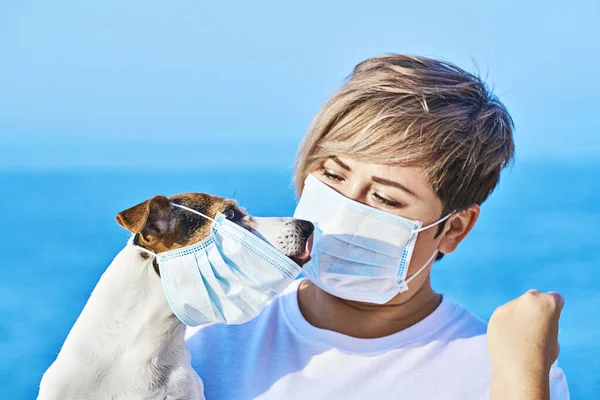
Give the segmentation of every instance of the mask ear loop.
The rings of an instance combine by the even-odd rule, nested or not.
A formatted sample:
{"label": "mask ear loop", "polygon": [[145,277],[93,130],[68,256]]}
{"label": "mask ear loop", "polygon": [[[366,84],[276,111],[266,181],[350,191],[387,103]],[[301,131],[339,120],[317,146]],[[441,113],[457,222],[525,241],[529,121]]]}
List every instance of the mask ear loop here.
{"label": "mask ear loop", "polygon": [[[407,284],[419,275],[432,261],[436,256],[438,254],[438,250],[437,249],[424,265],[406,280],[405,283]],[[433,223],[426,226],[412,231],[413,234],[416,233],[426,230],[432,227],[441,223],[449,218],[456,212],[454,211],[453,211],[441,219]]]}
{"label": "mask ear loop", "polygon": [[148,254],[158,258],[159,256],[158,254],[153,252],[138,245],[135,245],[138,249]]}
{"label": "mask ear loop", "polygon": [[205,218],[214,222],[216,222],[216,220],[198,211],[193,209],[179,204],[173,203],[171,203],[171,205],[185,210],[196,214],[201,216]]}
{"label": "mask ear loop", "polygon": [[412,234],[427,230],[428,229],[443,222],[452,216],[455,212],[455,210],[444,217],[435,222],[420,228],[412,230]]}
{"label": "mask ear loop", "polygon": [[[194,213],[214,222],[216,222],[216,220],[198,211],[182,205],[174,203],[170,203],[171,205],[185,210]],[[142,251],[148,254],[156,257],[160,257],[158,254],[151,251],[140,246],[135,245],[137,248]]]}
{"label": "mask ear loop", "polygon": [[426,263],[418,270],[405,281],[406,284],[410,283],[410,282],[420,274],[431,262],[436,256],[438,253],[438,251],[436,250]]}

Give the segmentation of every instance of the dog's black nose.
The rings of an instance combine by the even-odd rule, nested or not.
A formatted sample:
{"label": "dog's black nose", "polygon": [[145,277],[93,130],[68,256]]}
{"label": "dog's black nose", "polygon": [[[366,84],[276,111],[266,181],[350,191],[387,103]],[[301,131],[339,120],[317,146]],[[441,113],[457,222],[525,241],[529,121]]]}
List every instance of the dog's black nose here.
{"label": "dog's black nose", "polygon": [[309,221],[298,219],[295,221],[300,228],[302,233],[302,237],[306,239],[307,238],[314,232],[314,224]]}

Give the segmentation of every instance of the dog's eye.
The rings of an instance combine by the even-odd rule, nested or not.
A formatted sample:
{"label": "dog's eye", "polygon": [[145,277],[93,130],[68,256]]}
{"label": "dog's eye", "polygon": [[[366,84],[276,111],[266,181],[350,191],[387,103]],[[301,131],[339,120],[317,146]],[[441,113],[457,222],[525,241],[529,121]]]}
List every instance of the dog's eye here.
{"label": "dog's eye", "polygon": [[235,220],[236,214],[235,210],[233,209],[229,209],[224,212],[225,217],[229,220]]}

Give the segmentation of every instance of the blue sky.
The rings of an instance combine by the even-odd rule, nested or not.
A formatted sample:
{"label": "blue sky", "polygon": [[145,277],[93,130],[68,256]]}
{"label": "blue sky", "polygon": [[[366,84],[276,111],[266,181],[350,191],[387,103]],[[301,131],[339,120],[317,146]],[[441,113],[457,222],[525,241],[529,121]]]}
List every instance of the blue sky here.
{"label": "blue sky", "polygon": [[291,165],[297,143],[317,110],[359,60],[386,52],[404,52],[447,59],[470,71],[480,70],[512,113],[517,127],[516,140],[519,159],[600,160],[600,123],[598,118],[600,81],[597,76],[600,59],[600,3],[596,0],[570,2],[526,1],[481,2],[325,1],[281,2],[120,1],[106,0],[101,2],[1,0],[0,13],[0,168],[143,167],[184,167],[223,164]]}

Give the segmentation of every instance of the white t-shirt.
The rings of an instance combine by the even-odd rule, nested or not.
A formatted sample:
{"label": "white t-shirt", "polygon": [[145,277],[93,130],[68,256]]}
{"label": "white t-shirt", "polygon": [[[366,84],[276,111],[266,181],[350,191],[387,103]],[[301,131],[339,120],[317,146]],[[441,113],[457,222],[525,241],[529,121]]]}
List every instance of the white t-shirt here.
{"label": "white t-shirt", "polygon": [[[258,317],[242,325],[211,324],[188,329],[187,342],[192,358],[192,365],[204,382],[206,400],[267,399],[271,400],[344,399],[380,400],[395,399],[461,399],[488,399],[491,373],[486,344],[486,324],[447,296],[430,316],[410,328],[385,337],[373,339],[361,339],[314,327],[306,321],[299,310],[297,292],[300,280],[296,280],[284,293],[269,304]],[[551,399],[556,400],[569,399],[566,379],[561,369],[553,368],[551,375]]]}

